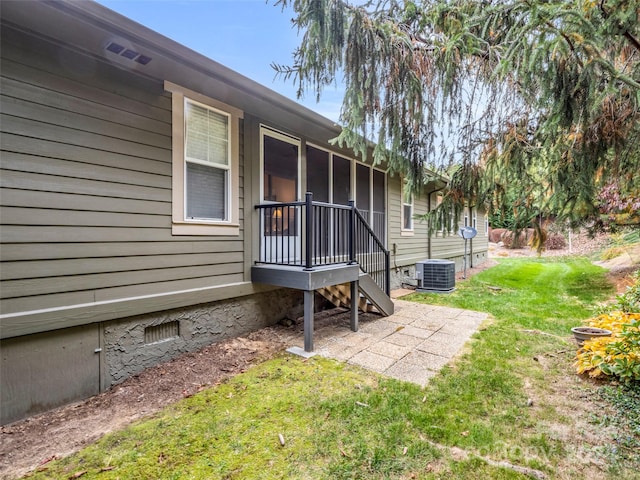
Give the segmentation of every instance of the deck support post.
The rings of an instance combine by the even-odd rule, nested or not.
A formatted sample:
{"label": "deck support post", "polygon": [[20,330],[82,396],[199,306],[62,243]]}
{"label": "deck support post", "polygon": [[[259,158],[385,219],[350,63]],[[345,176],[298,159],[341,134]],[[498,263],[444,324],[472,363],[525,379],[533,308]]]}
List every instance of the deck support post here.
{"label": "deck support post", "polygon": [[351,292],[350,291],[351,297],[350,327],[352,331],[357,332],[358,330],[358,300],[359,296],[358,287],[358,280],[350,282]]}
{"label": "deck support post", "polygon": [[313,352],[314,347],[313,344],[314,316],[314,290],[304,290],[304,348],[305,352]]}

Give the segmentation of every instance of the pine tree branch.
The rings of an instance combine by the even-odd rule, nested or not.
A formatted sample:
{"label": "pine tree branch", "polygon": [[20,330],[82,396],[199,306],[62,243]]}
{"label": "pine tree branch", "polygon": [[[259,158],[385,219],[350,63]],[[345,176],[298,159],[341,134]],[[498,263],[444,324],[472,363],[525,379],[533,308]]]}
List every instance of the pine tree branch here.
{"label": "pine tree branch", "polygon": [[[640,41],[633,36],[628,30],[629,29],[624,29],[623,35],[634,48],[640,52]],[[605,19],[609,19],[610,15],[609,13],[605,8],[604,4],[606,0],[601,0],[599,3],[599,8],[603,15]],[[622,30],[621,26],[617,25],[620,30]]]}
{"label": "pine tree branch", "polygon": [[623,35],[626,37],[630,44],[640,52],[640,41],[639,41],[627,30],[626,29]]}
{"label": "pine tree branch", "polygon": [[575,47],[573,43],[566,33],[560,30],[556,27],[549,21],[545,21],[545,25],[547,25],[550,29],[555,30],[558,34],[562,36],[569,46],[570,49],[573,54],[575,59],[580,67],[584,69],[584,65],[581,59],[577,57]]}

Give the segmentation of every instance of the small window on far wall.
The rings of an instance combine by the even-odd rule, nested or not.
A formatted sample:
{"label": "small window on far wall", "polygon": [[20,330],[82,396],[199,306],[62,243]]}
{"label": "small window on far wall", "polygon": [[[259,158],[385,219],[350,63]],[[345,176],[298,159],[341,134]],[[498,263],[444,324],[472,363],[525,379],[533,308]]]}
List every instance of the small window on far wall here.
{"label": "small window on far wall", "polygon": [[[441,211],[438,218],[436,233],[436,235],[439,233],[443,233],[445,229],[444,227],[445,217],[445,216]],[[442,194],[436,194],[436,208],[440,206],[442,204],[443,198]]]}
{"label": "small window on far wall", "polygon": [[406,181],[402,181],[402,232],[413,232],[413,212],[414,200],[413,195]]}
{"label": "small window on far wall", "polygon": [[172,234],[177,235],[240,235],[239,157],[239,130],[243,111],[201,94],[166,81],[164,89],[172,93]]}

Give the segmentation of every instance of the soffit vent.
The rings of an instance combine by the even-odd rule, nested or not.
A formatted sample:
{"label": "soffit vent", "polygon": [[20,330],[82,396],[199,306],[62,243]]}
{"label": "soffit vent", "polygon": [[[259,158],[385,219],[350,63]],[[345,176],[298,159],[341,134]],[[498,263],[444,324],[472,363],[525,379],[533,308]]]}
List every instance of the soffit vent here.
{"label": "soffit vent", "polygon": [[105,48],[106,51],[121,58],[136,62],[142,65],[146,65],[151,62],[152,58],[124,45],[111,41]]}

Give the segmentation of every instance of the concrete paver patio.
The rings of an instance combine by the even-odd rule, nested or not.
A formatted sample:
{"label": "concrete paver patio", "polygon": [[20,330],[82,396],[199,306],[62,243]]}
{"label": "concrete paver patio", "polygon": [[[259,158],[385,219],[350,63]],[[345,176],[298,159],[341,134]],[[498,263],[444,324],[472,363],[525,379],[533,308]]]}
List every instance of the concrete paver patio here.
{"label": "concrete paver patio", "polygon": [[[435,374],[455,356],[487,317],[486,313],[453,308],[422,304],[395,299],[395,313],[388,317],[362,314],[358,333],[349,329],[348,312],[341,317],[347,317],[346,322],[317,322],[314,334],[315,354],[357,365],[393,378],[411,382],[424,386]],[[299,330],[287,332],[283,340],[288,344],[293,346],[295,351],[301,351],[303,344],[303,338]]]}

